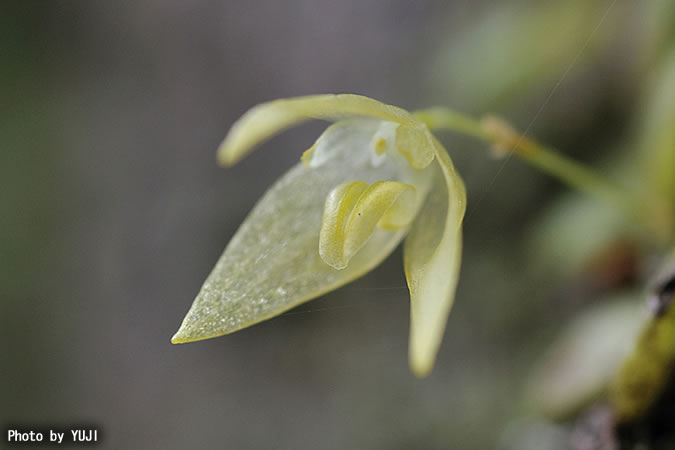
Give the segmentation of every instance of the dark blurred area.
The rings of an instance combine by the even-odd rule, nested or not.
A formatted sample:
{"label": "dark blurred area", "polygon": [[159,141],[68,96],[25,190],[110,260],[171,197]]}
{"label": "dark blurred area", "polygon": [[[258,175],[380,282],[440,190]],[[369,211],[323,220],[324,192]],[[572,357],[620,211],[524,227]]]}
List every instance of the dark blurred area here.
{"label": "dark blurred area", "polygon": [[466,182],[469,201],[460,287],[436,366],[430,377],[416,380],[407,367],[408,299],[400,249],[366,277],[281,316],[229,336],[188,345],[168,343],[223,248],[265,188],[297,161],[323,128],[314,122],[274,138],[231,170],[217,167],[214,151],[234,120],[257,102],[312,93],[358,93],[410,109],[444,104],[472,114],[498,113],[542,141],[602,170],[629,154],[641,104],[658,67],[673,54],[672,2],[394,1],[128,1],[58,1],[3,1],[0,5],[0,315],[2,346],[0,422],[26,424],[96,423],[105,431],[105,448],[494,448],[508,422],[519,414],[523,378],[561,324],[585,301],[564,270],[543,269],[524,249],[539,217],[566,191],[562,185],[513,158],[494,161],[481,142],[440,133]]}

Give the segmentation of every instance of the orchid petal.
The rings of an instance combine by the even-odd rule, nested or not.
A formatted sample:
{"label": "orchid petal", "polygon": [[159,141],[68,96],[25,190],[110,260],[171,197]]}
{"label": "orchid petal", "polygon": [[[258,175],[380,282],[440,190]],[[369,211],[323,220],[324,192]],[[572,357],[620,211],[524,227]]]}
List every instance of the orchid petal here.
{"label": "orchid petal", "polygon": [[327,94],[283,99],[257,105],[244,114],[233,126],[218,150],[218,161],[225,166],[233,165],[254,147],[282,130],[310,119],[321,119],[333,121],[337,121],[349,116],[368,117],[394,122],[405,125],[416,126],[421,126],[407,111],[366,97],[350,94],[341,94],[337,95]]}
{"label": "orchid petal", "polygon": [[[301,159],[307,167],[318,167],[335,157],[335,155],[343,152],[353,150],[351,147],[359,147],[363,153],[358,155],[354,154],[360,161],[366,161],[367,153],[371,151],[368,148],[368,139],[377,132],[380,121],[368,119],[352,119],[350,120],[344,120],[333,124],[328,127],[308,150],[304,152]],[[372,156],[368,159],[372,162]]]}
{"label": "orchid petal", "polygon": [[439,179],[429,194],[425,204],[413,224],[404,245],[404,263],[406,276],[411,296],[411,323],[409,353],[410,367],[417,376],[425,376],[431,371],[446,325],[448,315],[453,303],[460,268],[462,223],[466,205],[466,196],[463,182],[455,170],[451,160],[444,148],[433,138]]}

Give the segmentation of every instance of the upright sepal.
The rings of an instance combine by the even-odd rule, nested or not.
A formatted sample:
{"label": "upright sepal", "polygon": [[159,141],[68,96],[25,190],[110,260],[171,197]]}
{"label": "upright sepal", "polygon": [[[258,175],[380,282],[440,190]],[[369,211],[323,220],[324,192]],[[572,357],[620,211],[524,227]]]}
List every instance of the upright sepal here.
{"label": "upright sepal", "polygon": [[321,119],[336,121],[349,117],[367,117],[394,122],[405,125],[420,125],[406,110],[362,96],[350,94],[341,94],[337,95],[327,94],[277,100],[255,106],[242,116],[233,126],[218,150],[218,159],[221,164],[229,166],[235,163],[254,147],[279,132],[289,127],[311,119]]}

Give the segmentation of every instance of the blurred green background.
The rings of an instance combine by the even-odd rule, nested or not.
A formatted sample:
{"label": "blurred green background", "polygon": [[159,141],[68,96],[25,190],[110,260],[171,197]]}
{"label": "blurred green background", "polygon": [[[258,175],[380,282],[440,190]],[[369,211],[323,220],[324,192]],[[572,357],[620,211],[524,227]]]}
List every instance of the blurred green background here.
{"label": "blurred green background", "polygon": [[[594,295],[577,272],[556,264],[566,256],[545,251],[573,248],[574,236],[553,237],[538,247],[532,238],[543,215],[566,193],[565,187],[515,159],[492,160],[483,144],[448,134],[441,135],[467,184],[469,205],[465,226],[464,260],[457,299],[435,369],[428,379],[414,379],[407,366],[408,302],[400,250],[366,277],[279,317],[226,337],[177,347],[168,342],[231,235],[266,188],[295,162],[323,128],[310,123],[273,139],[231,170],[215,165],[215,149],[233,121],[254,104],[275,98],[317,93],[358,93],[410,109],[444,104],[472,114],[499,113],[538,139],[604,171],[634,151],[644,104],[664,64],[673,60],[673,1],[390,1],[262,0],[196,1],[115,1],[3,1],[0,5],[0,346],[0,422],[27,424],[97,423],[104,429],[106,448],[494,448],[508,423],[519,415],[524,378],[566,319]],[[627,171],[625,182],[640,185],[639,175]]]}

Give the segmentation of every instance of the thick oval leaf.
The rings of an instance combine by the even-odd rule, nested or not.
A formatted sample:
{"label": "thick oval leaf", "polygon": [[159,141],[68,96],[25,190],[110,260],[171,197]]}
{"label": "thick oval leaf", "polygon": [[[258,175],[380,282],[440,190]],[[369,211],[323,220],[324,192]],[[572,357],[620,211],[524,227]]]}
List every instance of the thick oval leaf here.
{"label": "thick oval leaf", "polygon": [[571,277],[588,266],[593,256],[601,253],[603,249],[610,248],[613,244],[631,236],[631,230],[620,211],[611,205],[577,192],[569,192],[564,194],[541,215],[528,235],[528,245],[529,259],[537,262],[537,268],[543,272],[552,270]]}
{"label": "thick oval leaf", "polygon": [[300,162],[271,187],[238,230],[203,286],[172,342],[181,343],[199,340],[227,334],[277,315],[297,305],[338,287],[366,273],[380,263],[397,245],[405,234],[405,229],[398,231],[375,230],[368,242],[353,258],[345,270],[335,270],[320,259],[318,248],[324,202],[329,192],[337,185],[349,180],[362,180],[369,184],[384,179],[400,179],[400,169],[388,160],[373,168],[367,148],[373,135],[355,129],[344,152],[335,153],[329,162],[311,169]]}
{"label": "thick oval leaf", "polygon": [[641,163],[644,183],[648,185],[652,192],[656,192],[669,201],[668,206],[675,208],[675,50],[671,50],[657,74],[641,117],[644,117],[641,133],[641,141],[637,144],[640,150]]}
{"label": "thick oval leaf", "polygon": [[651,314],[649,319],[640,332],[629,355],[624,361],[615,376],[610,388],[609,402],[613,409],[617,423],[634,423],[650,411],[657,402],[665,400],[663,396],[672,378],[675,359],[675,252],[671,252],[664,262],[656,277],[652,280],[648,302]]}
{"label": "thick oval leaf", "polygon": [[566,325],[551,347],[536,365],[533,374],[526,383],[525,402],[528,412],[560,420],[568,418],[598,399],[601,394],[605,392],[624,359],[630,352],[646,318],[644,305],[638,292],[622,292],[601,300],[598,304],[592,305],[583,310]]}
{"label": "thick oval leaf", "polygon": [[462,232],[461,226],[466,206],[466,196],[463,182],[455,171],[452,161],[443,147],[433,139],[439,180],[435,183],[406,240],[404,248],[404,262],[406,276],[411,295],[411,322],[409,352],[409,360],[412,371],[418,376],[425,376],[431,371],[445,328],[449,312],[452,306],[459,274],[461,256]]}
{"label": "thick oval leaf", "polygon": [[645,203],[652,205],[649,213],[651,217],[652,227],[655,232],[662,236],[663,242],[673,242],[675,238],[675,50],[671,50],[653,81],[651,92],[640,116],[643,120],[636,147],[638,148],[638,165],[641,175],[639,188],[644,196]]}

